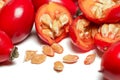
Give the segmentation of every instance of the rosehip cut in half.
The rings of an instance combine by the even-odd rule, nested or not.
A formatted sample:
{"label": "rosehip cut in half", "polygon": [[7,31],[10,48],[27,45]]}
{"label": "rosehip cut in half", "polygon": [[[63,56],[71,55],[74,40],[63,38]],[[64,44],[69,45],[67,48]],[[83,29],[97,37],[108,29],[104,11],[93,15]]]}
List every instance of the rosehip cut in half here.
{"label": "rosehip cut in half", "polygon": [[50,3],[42,5],[38,10],[36,14],[35,23],[36,30],[39,37],[45,42],[51,45],[53,43],[57,43],[59,42],[66,37],[67,37],[68,33],[69,29],[68,31],[70,24],[71,26],[72,21],[72,17],[70,13],[65,7],[60,4],[54,2],[50,2]]}
{"label": "rosehip cut in half", "polygon": [[92,23],[84,17],[81,15],[82,16],[78,16],[77,19],[76,17],[69,29],[70,38],[71,38],[73,44],[79,48],[81,50],[79,51],[86,52],[93,49],[94,47],[93,30],[95,32],[92,28],[96,25],[92,25],[94,24]]}
{"label": "rosehip cut in half", "polygon": [[78,0],[78,3],[81,10],[86,17],[90,20],[96,23],[105,23],[118,22],[120,19],[120,0]]}

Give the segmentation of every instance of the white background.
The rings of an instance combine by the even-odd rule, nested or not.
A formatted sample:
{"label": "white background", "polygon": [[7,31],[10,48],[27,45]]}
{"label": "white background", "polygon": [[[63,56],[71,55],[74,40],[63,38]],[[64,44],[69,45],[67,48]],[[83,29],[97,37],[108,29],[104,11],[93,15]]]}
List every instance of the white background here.
{"label": "white background", "polygon": [[[34,29],[32,32],[28,38],[20,44],[16,45],[18,47],[19,55],[20,53],[19,58],[15,59],[12,64],[7,63],[5,64],[1,64],[0,67],[0,80],[104,80],[102,74],[99,72],[100,68],[100,63],[101,59],[97,54],[97,56],[94,62],[90,65],[84,65],[84,60],[87,55],[93,53],[95,53],[95,51],[93,50],[89,52],[85,53],[81,53],[77,50],[75,48],[71,43],[71,42],[70,38],[66,38],[59,43],[63,46],[64,50],[65,51],[61,54],[57,54],[56,52],[54,57],[47,57],[46,61],[44,63],[40,64],[31,64],[29,60],[29,62],[24,62],[25,52],[27,50],[36,50],[38,54],[39,53],[42,53],[42,46],[45,44],[41,42],[41,41],[37,36]],[[53,66],[54,62],[58,60],[61,61],[62,61],[63,56],[67,54],[75,54],[79,56],[79,59],[77,63],[71,64],[65,64],[64,62],[64,69],[63,71],[58,73],[59,72],[54,71]]]}

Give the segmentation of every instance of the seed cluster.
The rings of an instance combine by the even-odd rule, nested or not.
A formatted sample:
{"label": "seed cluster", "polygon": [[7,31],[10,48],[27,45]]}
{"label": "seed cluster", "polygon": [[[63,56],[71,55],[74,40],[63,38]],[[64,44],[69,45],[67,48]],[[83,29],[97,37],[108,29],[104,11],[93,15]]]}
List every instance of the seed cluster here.
{"label": "seed cluster", "polygon": [[49,37],[53,39],[61,35],[64,31],[64,30],[63,26],[68,24],[69,23],[69,19],[67,15],[68,14],[62,13],[57,13],[54,19],[53,20],[49,14],[43,14],[40,18],[41,25],[42,31],[42,33]]}
{"label": "seed cluster", "polygon": [[[62,54],[64,50],[63,49],[63,48],[60,44],[56,43],[52,44],[51,46],[49,45],[44,45],[42,48],[42,53],[41,54],[37,54],[37,51],[31,50],[27,50],[26,53],[24,61],[26,62],[30,60],[31,60],[31,63],[34,64],[41,64],[46,61],[47,56],[50,57],[54,57],[54,55],[55,53]],[[54,70],[58,72],[64,71],[63,70],[64,68],[64,64],[73,64],[77,62],[79,58],[79,56],[74,54],[75,55],[71,54],[66,54],[68,55],[64,55],[62,59],[62,61],[55,61],[53,67]],[[84,63],[85,65],[89,65],[93,63],[95,59],[96,55],[97,54],[91,54],[89,55],[85,58]]]}
{"label": "seed cluster", "polygon": [[116,2],[113,0],[105,0],[107,1],[101,0],[96,0],[96,2],[94,6],[91,10],[92,13],[95,14],[96,17],[99,18],[103,18],[104,16],[105,9],[106,10],[110,8],[120,2]]}

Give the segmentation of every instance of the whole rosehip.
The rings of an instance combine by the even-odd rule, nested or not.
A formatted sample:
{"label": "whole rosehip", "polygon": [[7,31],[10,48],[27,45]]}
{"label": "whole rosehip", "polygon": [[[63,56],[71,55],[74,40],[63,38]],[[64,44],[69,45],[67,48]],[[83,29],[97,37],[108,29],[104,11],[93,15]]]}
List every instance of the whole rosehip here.
{"label": "whole rosehip", "polygon": [[32,29],[34,20],[34,8],[32,4],[31,0],[11,0],[1,9],[0,16],[0,29],[6,32],[9,37],[11,38],[13,43],[16,44],[22,42],[30,33]]}
{"label": "whole rosehip", "polygon": [[0,32],[0,52],[1,50],[0,55],[0,64],[1,62],[10,61],[10,63],[13,59],[18,57],[18,50],[17,52],[18,48],[14,46],[11,40],[7,34],[5,32],[1,31]]}
{"label": "whole rosehip", "polygon": [[120,80],[120,42],[118,42],[116,43],[111,46],[110,47],[107,51],[103,54],[101,64],[101,71],[104,77],[109,80]]}

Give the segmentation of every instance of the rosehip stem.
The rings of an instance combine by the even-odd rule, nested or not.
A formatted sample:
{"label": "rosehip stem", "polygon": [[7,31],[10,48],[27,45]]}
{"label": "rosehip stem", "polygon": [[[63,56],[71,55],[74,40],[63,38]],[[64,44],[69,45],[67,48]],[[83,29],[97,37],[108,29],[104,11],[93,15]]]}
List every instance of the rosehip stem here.
{"label": "rosehip stem", "polygon": [[15,46],[12,51],[11,53],[10,60],[11,62],[14,58],[18,58],[19,57],[18,48]]}

